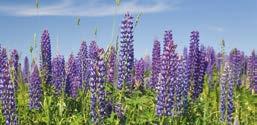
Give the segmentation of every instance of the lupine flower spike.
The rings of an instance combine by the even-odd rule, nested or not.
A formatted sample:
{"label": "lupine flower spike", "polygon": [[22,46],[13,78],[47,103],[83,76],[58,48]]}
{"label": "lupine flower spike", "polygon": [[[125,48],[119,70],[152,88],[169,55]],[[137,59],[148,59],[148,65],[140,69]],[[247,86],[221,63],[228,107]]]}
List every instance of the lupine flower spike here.
{"label": "lupine flower spike", "polygon": [[12,81],[11,83],[10,74],[10,66],[8,62],[7,53],[5,48],[0,48],[0,75],[0,98],[2,105],[2,113],[5,118],[5,124],[8,125],[16,125],[18,121],[17,120],[16,108],[15,93],[14,87]]}
{"label": "lupine flower spike", "polygon": [[33,68],[32,73],[30,77],[29,91],[30,99],[30,109],[34,109],[37,110],[41,108],[41,104],[42,90],[41,80],[39,75],[39,71],[37,65],[35,65],[37,64],[33,65],[32,70]]}
{"label": "lupine flower spike", "polygon": [[48,84],[52,83],[51,82],[51,73],[52,75],[51,70],[51,47],[50,38],[49,34],[47,30],[44,30],[42,35],[41,38],[41,65],[40,69],[42,73],[44,78],[43,77],[44,82],[46,82]]}

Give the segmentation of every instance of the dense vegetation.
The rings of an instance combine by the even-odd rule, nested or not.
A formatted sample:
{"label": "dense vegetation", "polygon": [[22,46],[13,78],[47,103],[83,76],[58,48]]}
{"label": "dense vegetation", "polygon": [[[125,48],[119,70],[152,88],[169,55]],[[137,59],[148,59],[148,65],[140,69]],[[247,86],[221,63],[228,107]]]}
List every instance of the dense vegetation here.
{"label": "dense vegetation", "polygon": [[239,124],[252,125],[257,124],[257,94],[257,57],[253,51],[251,55],[247,56],[241,51],[234,49],[227,55],[224,49],[225,44],[222,40],[221,52],[216,53],[212,47],[199,46],[199,32],[195,31],[191,32],[189,47],[180,55],[176,50],[177,46],[173,40],[171,30],[165,31],[163,45],[157,40],[154,41],[151,61],[148,56],[138,59],[134,57],[133,37],[134,23],[133,17],[129,14],[126,14],[121,24],[121,30],[120,39],[116,46],[111,45],[106,49],[100,48],[95,40],[89,43],[82,42],[78,54],[71,54],[67,60],[60,53],[52,56],[50,36],[47,30],[43,32],[40,43],[40,60],[35,59],[36,54],[31,47],[31,62],[26,56],[22,65],[18,53],[15,49],[9,54],[5,48],[0,47],[0,99],[1,104],[0,123],[5,124],[109,124],[162,124],[182,125],[187,124],[194,125]]}

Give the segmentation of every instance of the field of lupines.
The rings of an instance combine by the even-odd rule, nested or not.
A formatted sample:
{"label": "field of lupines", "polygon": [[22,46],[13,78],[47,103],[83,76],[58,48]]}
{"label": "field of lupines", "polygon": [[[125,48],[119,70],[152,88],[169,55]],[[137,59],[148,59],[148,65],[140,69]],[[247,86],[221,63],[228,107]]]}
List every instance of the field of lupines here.
{"label": "field of lupines", "polygon": [[[86,124],[104,124],[117,125],[122,124],[191,125],[221,125],[226,124],[233,125],[257,125],[257,56],[254,51],[249,55],[245,55],[244,52],[237,49],[227,50],[230,53],[225,53],[225,41],[221,42],[221,51],[217,52],[212,47],[208,47],[201,45],[198,31],[192,31],[188,45],[181,54],[176,51],[177,45],[173,38],[171,30],[164,31],[164,40],[154,40],[151,59],[144,57],[137,59],[134,56],[133,32],[135,23],[133,18],[128,12],[124,17],[121,23],[119,42],[115,45],[111,45],[105,49],[99,47],[97,41],[82,42],[78,53],[73,53],[69,55],[68,59],[64,59],[64,55],[60,53],[56,55],[51,53],[51,40],[48,30],[44,30],[41,37],[40,46],[40,55],[33,54],[33,48],[31,48],[32,59],[26,57],[22,63],[18,53],[14,48],[9,54],[7,49],[0,45],[0,99],[1,104],[0,123],[8,125],[23,124],[73,124],[77,125]],[[37,55],[39,59],[35,58]]]}

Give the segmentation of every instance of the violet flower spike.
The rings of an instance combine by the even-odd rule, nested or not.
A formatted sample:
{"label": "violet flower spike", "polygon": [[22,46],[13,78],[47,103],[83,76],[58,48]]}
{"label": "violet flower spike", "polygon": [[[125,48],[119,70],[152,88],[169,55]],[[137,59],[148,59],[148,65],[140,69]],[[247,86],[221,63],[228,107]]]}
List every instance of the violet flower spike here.
{"label": "violet flower spike", "polygon": [[98,52],[98,47],[95,41],[93,41],[90,43],[89,50],[89,81],[90,97],[90,115],[92,119],[93,124],[98,122],[98,115],[96,110],[97,106],[97,85],[98,81],[97,76],[97,58],[98,54],[99,50]]}
{"label": "violet flower spike", "polygon": [[61,93],[64,89],[64,85],[66,81],[65,70],[65,61],[63,56],[62,55],[58,55],[53,59],[52,64],[52,76],[53,76],[52,78],[53,84],[56,94],[61,94]]}
{"label": "violet flower spike", "polygon": [[104,85],[106,77],[106,72],[105,65],[103,57],[104,52],[102,48],[101,50],[100,48],[98,57],[97,62],[97,70],[98,68],[97,72],[98,82],[97,87],[98,91],[97,91],[99,102],[99,112],[101,119],[103,119],[105,115],[105,103],[106,105],[105,98],[105,89]]}
{"label": "violet flower spike", "polygon": [[144,67],[145,69],[144,64],[145,63],[142,57],[140,60],[135,63],[135,79],[137,84],[138,82],[138,86],[143,86],[144,80]]}
{"label": "violet flower spike", "polygon": [[41,80],[39,74],[38,68],[36,64],[32,67],[32,73],[30,77],[29,91],[30,99],[30,109],[32,109],[39,110],[41,107],[42,90]]}
{"label": "violet flower spike", "polygon": [[155,40],[154,43],[154,45],[152,53],[152,69],[151,78],[150,85],[148,85],[152,88],[156,89],[158,88],[157,84],[158,86],[157,82],[158,84],[158,79],[160,72],[161,60],[160,51],[161,53],[160,46],[160,42],[157,40]]}
{"label": "violet flower spike", "polygon": [[192,98],[195,99],[198,97],[198,84],[200,72],[200,58],[199,41],[199,32],[197,31],[193,31],[192,30],[190,38],[191,36],[189,51],[188,60],[190,64],[189,65],[190,73],[190,77],[189,77],[191,82],[190,83],[191,88],[193,89]]}
{"label": "violet flower spike", "polygon": [[88,55],[87,44],[84,40],[81,44],[80,49],[78,55],[79,60],[81,65],[81,69],[82,85],[83,89],[86,90],[88,89],[88,78],[87,80],[88,76],[88,61],[89,63],[88,59]]}
{"label": "violet flower spike", "polygon": [[132,19],[134,18],[127,13],[124,18],[121,25],[121,37],[119,54],[119,58],[118,75],[118,82],[117,86],[119,90],[120,89],[123,87],[123,83],[126,83],[126,85],[132,87],[133,80],[132,79],[132,74],[134,63],[134,59],[133,36],[133,22]]}
{"label": "violet flower spike", "polygon": [[227,85],[229,74],[229,72],[230,68],[228,64],[225,64],[225,66],[222,76],[221,74],[220,85],[220,120],[224,122],[225,120],[226,112],[226,108],[227,92]]}
{"label": "violet flower spike", "polygon": [[114,84],[115,76],[116,61],[116,51],[114,47],[112,45],[109,52],[109,55],[107,63],[108,68],[107,69],[107,81],[110,83]]}
{"label": "violet flower spike", "polygon": [[18,72],[19,64],[19,58],[18,51],[15,49],[14,49],[11,54],[11,59],[10,63],[11,65],[14,69],[14,75],[13,73],[14,77],[13,75],[14,78],[14,82],[13,80],[14,83],[14,87],[16,91],[18,88],[18,80],[19,70]]}
{"label": "violet flower spike", "polygon": [[7,53],[5,48],[1,48],[1,45],[0,48],[0,75],[0,100],[2,104],[2,113],[5,119],[5,123],[6,125],[13,124],[11,125],[15,125],[19,124],[17,122],[16,105],[15,96],[15,92],[14,87],[12,82],[11,84],[10,74],[9,70],[10,71],[9,67],[10,67],[8,62]]}
{"label": "violet flower spike", "polygon": [[51,82],[51,73],[52,75],[51,70],[51,48],[50,37],[48,31],[49,30],[44,30],[42,35],[41,38],[41,68],[40,66],[41,71],[43,74],[43,81],[47,83],[48,84],[52,83]]}

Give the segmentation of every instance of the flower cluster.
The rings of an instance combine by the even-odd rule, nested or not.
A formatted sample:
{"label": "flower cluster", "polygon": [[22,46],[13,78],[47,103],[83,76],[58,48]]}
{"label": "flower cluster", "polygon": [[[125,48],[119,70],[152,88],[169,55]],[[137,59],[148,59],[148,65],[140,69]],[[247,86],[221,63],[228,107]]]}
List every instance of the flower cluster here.
{"label": "flower cluster", "polygon": [[78,92],[79,91],[77,90],[81,88],[81,78],[80,65],[80,61],[78,60],[79,59],[73,56],[75,55],[71,54],[68,61],[67,74],[66,87],[66,91],[70,96],[74,98],[77,97]]}
{"label": "flower cluster", "polygon": [[115,75],[116,61],[116,51],[114,47],[112,45],[109,50],[109,54],[107,64],[108,68],[107,69],[107,81],[110,83],[114,83],[115,79]]}
{"label": "flower cluster", "polygon": [[121,37],[119,54],[119,58],[118,75],[118,84],[117,86],[120,90],[122,87],[124,82],[125,84],[126,82],[127,86],[133,86],[132,83],[133,82],[132,77],[134,63],[134,59],[133,36],[133,17],[128,13],[126,13],[121,25]]}
{"label": "flower cluster", "polygon": [[41,58],[40,56],[41,60],[41,71],[43,74],[43,78],[44,76],[43,80],[48,84],[52,83],[51,82],[51,73],[52,75],[51,71],[52,67],[51,69],[51,48],[50,37],[48,31],[49,30],[44,30],[42,35],[41,38]]}
{"label": "flower cluster", "polygon": [[32,74],[30,76],[29,88],[30,104],[29,103],[30,109],[35,109],[37,110],[41,108],[41,104],[42,90],[41,80],[39,75],[39,71],[37,65],[35,64],[32,69]]}
{"label": "flower cluster", "polygon": [[156,113],[158,116],[167,115],[172,115],[172,110],[174,101],[174,97],[176,80],[176,69],[177,63],[176,65],[177,57],[177,56],[175,52],[176,46],[173,41],[171,33],[171,31],[167,31],[165,32],[164,43],[164,48],[163,53],[161,59],[161,76],[157,90],[158,90],[157,100],[156,109]]}
{"label": "flower cluster", "polygon": [[138,83],[137,87],[138,86],[142,86],[144,82],[144,70],[145,72],[144,67],[145,69],[144,65],[145,63],[142,57],[141,59],[135,62],[135,79],[136,83]]}
{"label": "flower cluster", "polygon": [[92,122],[97,123],[99,122],[99,118],[100,116],[100,120],[104,118],[106,114],[106,110],[105,89],[104,84],[106,81],[106,66],[104,60],[104,50],[98,47],[95,41],[94,41],[90,43],[89,56],[90,60],[89,69],[89,76],[90,96],[90,114],[92,118]]}
{"label": "flower cluster", "polygon": [[197,85],[194,87],[194,91],[195,97],[199,97],[199,96],[203,91],[204,78],[207,66],[207,62],[205,56],[206,58],[206,54],[205,47],[203,46],[201,46],[200,51],[200,56],[199,60],[200,64],[199,67],[200,65],[199,69],[199,73]]}
{"label": "flower cluster", "polygon": [[234,48],[236,49],[233,49],[230,53],[229,59],[232,71],[233,76],[233,80],[234,82],[237,86],[237,87],[241,86],[241,83],[240,78],[242,66],[241,63],[242,59],[241,58],[241,53],[238,49]]}
{"label": "flower cluster", "polygon": [[104,51],[103,49],[99,49],[97,60],[97,76],[98,78],[97,91],[99,103],[99,113],[101,118],[103,119],[105,115],[105,89],[104,84],[106,80],[106,70],[105,63],[103,57]]}
{"label": "flower cluster", "polygon": [[188,68],[190,69],[190,84],[192,92],[192,98],[195,99],[198,97],[199,93],[199,88],[198,84],[200,72],[200,60],[201,54],[199,48],[199,32],[197,31],[192,31],[191,34],[190,38],[191,37],[189,50],[188,61],[190,63]]}
{"label": "flower cluster", "polygon": [[223,73],[221,77],[220,96],[220,115],[221,113],[220,120],[224,122],[226,118],[229,125],[230,123],[231,125],[233,116],[234,108],[233,98],[234,84],[234,76],[233,71],[231,65],[232,64],[226,63],[225,66]]}
{"label": "flower cluster", "polygon": [[252,53],[248,60],[247,65],[248,70],[247,73],[249,77],[250,87],[251,90],[254,90],[254,92],[257,92],[257,57],[254,50],[253,52],[252,50]]}
{"label": "flower cluster", "polygon": [[88,68],[87,70],[88,66],[88,56],[87,45],[85,41],[83,41],[80,46],[80,49],[78,55],[79,60],[81,65],[80,70],[81,68],[82,85],[83,89],[86,90],[88,89],[88,84],[87,86],[88,82],[88,79],[87,81],[88,75]]}
{"label": "flower cluster", "polygon": [[213,83],[213,72],[215,64],[215,52],[213,48],[212,47],[208,47],[207,50],[206,58],[208,63],[208,64],[207,68],[206,73],[208,76],[208,82],[209,88],[212,88],[212,90],[214,86]]}
{"label": "flower cluster", "polygon": [[161,53],[160,42],[157,40],[154,41],[154,42],[152,54],[152,71],[150,85],[149,85],[150,87],[155,89],[157,88],[158,78],[160,71],[161,67],[160,69],[161,64],[160,66],[161,62],[161,58],[160,53]]}
{"label": "flower cluster", "polygon": [[226,108],[226,101],[227,97],[226,92],[227,86],[226,88],[227,84],[227,83],[229,75],[229,68],[230,68],[228,64],[226,64],[222,75],[221,74],[220,83],[220,112],[221,116],[220,117],[221,121],[224,121],[225,120]]}
{"label": "flower cluster", "polygon": [[0,47],[0,84],[0,98],[2,105],[2,113],[5,118],[5,124],[8,125],[16,125],[17,123],[16,105],[15,98],[15,92],[13,84],[10,79],[10,75],[9,68],[10,67],[8,61],[6,49]]}
{"label": "flower cluster", "polygon": [[61,55],[57,55],[52,61],[52,77],[53,75],[52,80],[53,84],[56,94],[60,94],[63,91],[66,80],[65,77],[65,61],[63,56]]}
{"label": "flower cluster", "polygon": [[176,103],[175,110],[178,115],[182,113],[182,107],[184,102],[187,97],[187,86],[186,75],[186,71],[185,73],[186,67],[185,58],[182,56],[180,56],[178,60],[177,68],[176,73],[176,78],[177,82],[176,80],[175,91]]}
{"label": "flower cluster", "polygon": [[15,49],[14,49],[11,54],[11,57],[10,64],[13,68],[14,70],[13,77],[14,87],[16,91],[18,87],[18,80],[19,70],[18,72],[19,66],[19,58],[18,51]]}

